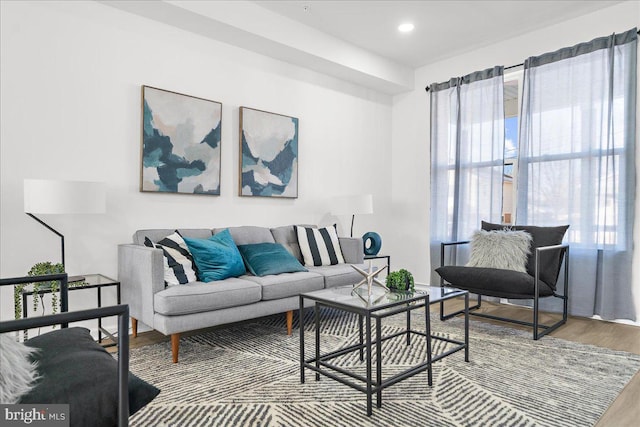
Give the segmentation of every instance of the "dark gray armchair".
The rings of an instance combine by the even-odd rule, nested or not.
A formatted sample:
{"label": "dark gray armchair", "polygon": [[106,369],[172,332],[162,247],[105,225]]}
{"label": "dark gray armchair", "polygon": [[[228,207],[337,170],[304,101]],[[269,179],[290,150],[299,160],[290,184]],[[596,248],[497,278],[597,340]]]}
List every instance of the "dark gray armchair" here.
{"label": "dark gray armchair", "polygon": [[[491,319],[505,321],[532,327],[534,341],[566,323],[568,308],[569,254],[569,245],[561,243],[568,226],[548,227],[524,226],[512,226],[511,229],[526,231],[532,236],[531,251],[528,257],[525,272],[492,268],[445,265],[446,251],[471,242],[441,242],[441,266],[435,270],[441,277],[440,286],[448,285],[466,290],[477,295],[477,303],[470,308],[470,314]],[[533,300],[533,318],[531,322],[501,317],[474,311],[480,308],[483,295],[501,298],[529,300]],[[562,319],[551,325],[547,325],[539,323],[539,299],[549,297],[559,298],[563,301]],[[503,225],[487,223],[482,221],[482,229],[487,231],[504,229]],[[441,302],[440,313],[441,321],[462,313],[462,310],[446,314],[444,312],[444,306]],[[562,266],[564,271],[563,292],[559,294],[556,286]]]}
{"label": "dark gray armchair", "polygon": [[[45,281],[60,281],[61,313],[0,322],[0,333],[10,332],[61,324],[62,328],[28,339],[24,345],[38,349],[31,357],[37,364],[39,378],[34,388],[20,398],[19,404],[69,404],[71,426],[127,426],[129,417],[156,397],[160,390],[129,372],[129,346],[128,326],[129,312],[128,305],[119,305],[72,312],[66,312],[68,291],[67,274],[0,279],[0,286]],[[68,327],[68,323],[118,315],[118,358],[117,362],[102,346],[95,342],[86,328]]]}

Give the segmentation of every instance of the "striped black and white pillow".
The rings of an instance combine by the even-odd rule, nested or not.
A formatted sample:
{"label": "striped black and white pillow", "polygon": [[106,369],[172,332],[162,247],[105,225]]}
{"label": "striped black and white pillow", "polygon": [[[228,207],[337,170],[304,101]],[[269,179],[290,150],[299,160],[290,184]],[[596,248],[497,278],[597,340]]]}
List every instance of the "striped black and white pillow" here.
{"label": "striped black and white pillow", "polygon": [[155,244],[147,237],[145,237],[144,244],[149,247],[154,247],[162,250],[164,257],[164,281],[167,286],[177,285],[197,281],[196,267],[192,256],[183,238],[177,230],[172,234],[155,243]]}
{"label": "striped black and white pillow", "polygon": [[320,228],[294,226],[303,258],[305,266],[314,266],[333,265],[345,262],[343,256],[340,246],[337,234],[336,225],[328,227]]}

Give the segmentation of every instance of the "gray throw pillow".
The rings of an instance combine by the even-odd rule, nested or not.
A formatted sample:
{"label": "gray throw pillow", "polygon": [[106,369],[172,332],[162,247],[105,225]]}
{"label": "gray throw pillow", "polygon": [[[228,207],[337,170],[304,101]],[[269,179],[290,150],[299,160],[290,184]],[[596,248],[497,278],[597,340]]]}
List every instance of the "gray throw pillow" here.
{"label": "gray throw pillow", "polygon": [[512,270],[525,273],[527,272],[526,266],[531,244],[532,238],[530,234],[524,231],[518,231],[496,230],[492,231],[478,230],[472,235],[471,242],[471,253],[469,262],[467,264],[468,267],[479,267]]}

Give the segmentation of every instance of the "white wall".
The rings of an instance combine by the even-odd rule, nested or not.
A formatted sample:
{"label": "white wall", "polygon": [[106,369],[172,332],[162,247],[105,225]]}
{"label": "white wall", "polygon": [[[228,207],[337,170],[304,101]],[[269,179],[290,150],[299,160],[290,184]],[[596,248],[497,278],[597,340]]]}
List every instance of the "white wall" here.
{"label": "white wall", "polygon": [[[388,243],[388,250],[392,252],[395,258],[401,259],[419,280],[428,280],[430,268],[429,257],[429,150],[430,141],[429,130],[429,97],[423,88],[431,83],[445,81],[454,76],[459,76],[498,65],[508,66],[522,63],[525,58],[555,50],[616,32],[623,32],[635,26],[640,27],[640,2],[630,1],[537,31],[506,40],[500,43],[439,62],[416,70],[416,89],[412,92],[394,97],[392,116],[393,152],[392,173],[392,205],[389,209],[394,212],[396,228],[393,237]],[[634,280],[633,284],[637,311],[640,320],[640,201],[636,196],[636,208]],[[640,171],[640,155],[637,155],[638,167]]]}
{"label": "white wall", "polygon": [[[347,234],[350,218],[334,218],[329,215],[329,200],[336,195],[374,193],[375,214],[356,218],[355,236],[371,229],[380,231],[390,191],[391,98],[348,83],[158,23],[93,2],[2,2],[1,7],[1,146],[0,277],[23,276],[35,262],[47,260],[59,262],[59,238],[23,213],[23,178],[40,178],[99,181],[107,184],[107,212],[103,215],[42,215],[43,219],[65,235],[67,270],[70,274],[98,272],[117,277],[117,244],[129,242],[135,229],[161,227],[216,227],[240,225],[276,226],[295,223],[324,223],[338,219]],[[223,102],[221,197],[139,193],[141,84]],[[245,106],[299,117],[299,199],[238,198],[238,106]],[[70,304],[73,310],[94,305],[95,293],[72,293]],[[0,291],[0,320],[13,317],[11,290]]]}
{"label": "white wall", "polygon": [[[34,263],[45,260],[59,261],[59,239],[23,213],[22,184],[24,178],[46,178],[105,181],[108,187],[107,214],[95,216],[42,216],[46,221],[66,235],[68,271],[72,274],[101,272],[115,277],[117,270],[117,244],[129,241],[134,230],[149,227],[212,227],[248,224],[274,226],[297,222],[315,223],[336,220],[328,214],[328,198],[339,194],[374,193],[376,214],[356,218],[355,236],[372,229],[383,235],[383,251],[392,255],[393,268],[408,268],[421,282],[429,279],[429,98],[423,86],[500,64],[519,64],[525,58],[640,25],[640,3],[629,2],[415,70],[417,89],[390,99],[384,95],[308,70],[224,44],[92,2],[0,2],[0,277],[24,275]],[[140,168],[140,86],[144,84],[223,102],[221,197],[139,193],[138,189]],[[300,198],[291,201],[238,197],[238,106],[248,106],[300,118]],[[0,292],[0,320],[13,317],[12,293],[6,289]],[[72,309],[92,306],[95,297],[91,291],[85,295],[72,295]],[[636,250],[635,273],[636,307],[640,307],[640,250]],[[638,217],[634,238],[640,248],[640,198],[636,198]],[[348,218],[336,218],[348,234]]]}

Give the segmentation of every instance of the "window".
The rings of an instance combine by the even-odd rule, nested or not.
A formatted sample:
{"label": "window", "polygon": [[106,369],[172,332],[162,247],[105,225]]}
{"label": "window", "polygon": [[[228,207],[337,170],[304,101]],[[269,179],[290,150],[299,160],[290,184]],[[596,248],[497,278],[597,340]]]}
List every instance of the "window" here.
{"label": "window", "polygon": [[502,222],[505,224],[513,224],[515,219],[517,176],[518,151],[519,93],[521,86],[522,72],[520,71],[505,76],[504,93],[505,129],[504,166],[503,181]]}

